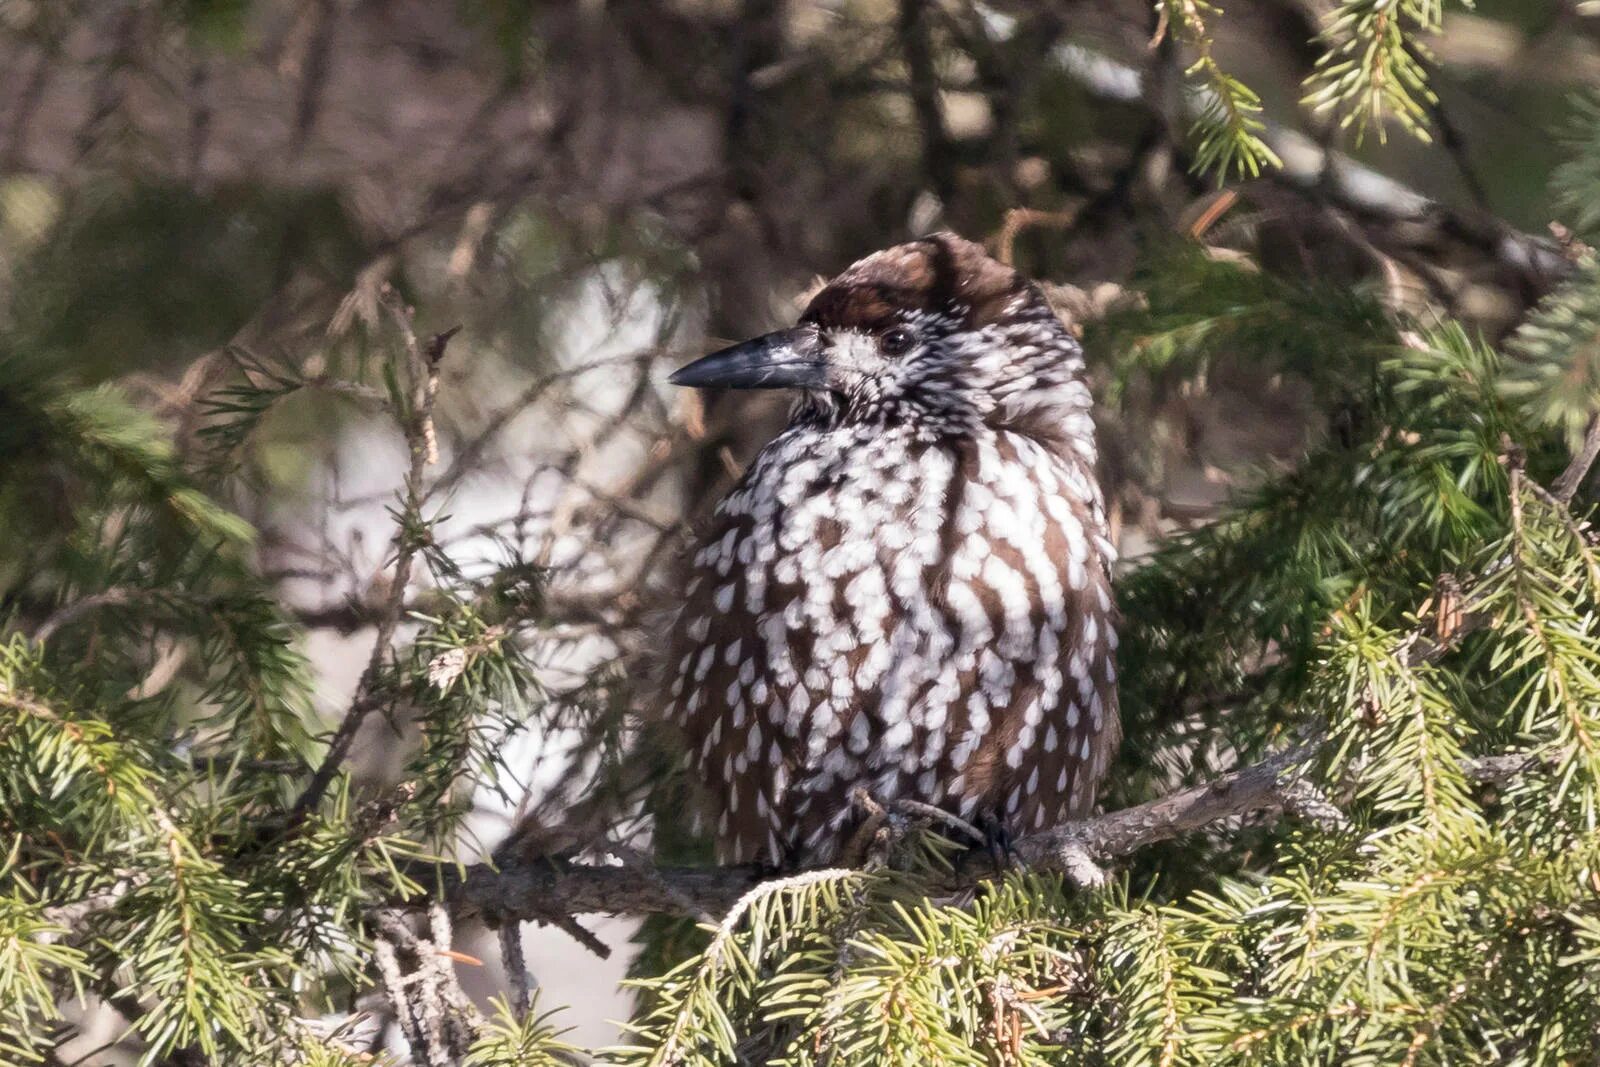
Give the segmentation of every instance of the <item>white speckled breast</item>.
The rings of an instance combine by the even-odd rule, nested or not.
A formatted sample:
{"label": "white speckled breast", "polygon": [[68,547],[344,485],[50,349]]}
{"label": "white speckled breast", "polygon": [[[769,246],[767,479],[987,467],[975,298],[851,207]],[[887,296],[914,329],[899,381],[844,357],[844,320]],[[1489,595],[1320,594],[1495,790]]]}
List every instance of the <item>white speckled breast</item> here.
{"label": "white speckled breast", "polygon": [[715,528],[696,556],[671,670],[671,713],[689,732],[699,774],[722,803],[715,812],[719,848],[725,861],[828,862],[842,842],[858,786],[880,801],[906,797],[1007,823],[1017,833],[1086,811],[1115,739],[1114,633],[1108,571],[1111,548],[1100,535],[1098,494],[1078,455],[1060,456],[1026,435],[996,429],[931,439],[908,425],[798,426],[773,441],[718,509]]}

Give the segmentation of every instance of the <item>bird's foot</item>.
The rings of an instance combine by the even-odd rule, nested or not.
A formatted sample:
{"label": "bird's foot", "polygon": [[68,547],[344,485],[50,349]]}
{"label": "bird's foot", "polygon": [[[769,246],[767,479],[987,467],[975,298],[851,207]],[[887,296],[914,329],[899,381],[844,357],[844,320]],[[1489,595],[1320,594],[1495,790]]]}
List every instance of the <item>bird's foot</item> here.
{"label": "bird's foot", "polygon": [[1003,821],[997,817],[985,814],[975,819],[975,826],[982,832],[984,840],[981,847],[992,863],[997,875],[1012,867],[1015,857],[1012,846],[1013,838],[1009,829]]}

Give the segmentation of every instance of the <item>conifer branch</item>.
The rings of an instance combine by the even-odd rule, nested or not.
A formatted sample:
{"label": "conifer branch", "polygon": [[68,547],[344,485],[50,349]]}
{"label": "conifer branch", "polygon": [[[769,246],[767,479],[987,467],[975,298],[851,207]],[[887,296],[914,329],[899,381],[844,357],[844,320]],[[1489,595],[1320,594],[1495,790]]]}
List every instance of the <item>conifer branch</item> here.
{"label": "conifer branch", "polygon": [[[533,921],[558,923],[580,913],[671,914],[719,917],[765,879],[758,867],[662,867],[586,864],[544,859],[510,863],[497,870],[489,864],[472,865],[447,890],[457,916],[478,916],[490,922]],[[1080,885],[1094,880],[1080,877],[1085,863],[1123,858],[1147,846],[1239,817],[1296,813],[1327,816],[1296,771],[1313,757],[1318,745],[1306,742],[1200,785],[1184,788],[1152,801],[1018,839],[1011,843],[1012,859],[1028,869],[1063,872]],[[1463,774],[1479,784],[1505,781],[1538,765],[1536,757],[1526,753],[1504,753],[1466,761]],[[976,862],[959,874],[954,888],[974,882],[989,871]]]}
{"label": "conifer branch", "polygon": [[[1344,154],[1324,147],[1297,130],[1265,118],[1257,135],[1262,146],[1283,164],[1262,170],[1262,179],[1302,195],[1312,195],[1361,219],[1387,224],[1424,224],[1391,236],[1390,244],[1414,246],[1442,235],[1467,243],[1513,275],[1536,280],[1541,290],[1572,274],[1572,263],[1550,239],[1520,231],[1503,220],[1480,212],[1462,212]],[[1142,71],[1080,45],[1069,42],[1054,49],[1054,65],[1098,99],[1137,107],[1154,108],[1149,77]],[[1188,116],[1196,119],[1199,100],[1185,100]]]}

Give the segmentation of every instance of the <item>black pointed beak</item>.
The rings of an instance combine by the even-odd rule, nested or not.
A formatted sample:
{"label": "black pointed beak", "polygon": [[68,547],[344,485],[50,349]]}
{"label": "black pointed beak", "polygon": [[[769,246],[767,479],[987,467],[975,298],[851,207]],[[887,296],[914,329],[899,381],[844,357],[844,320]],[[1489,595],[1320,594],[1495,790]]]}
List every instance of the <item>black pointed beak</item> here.
{"label": "black pointed beak", "polygon": [[787,388],[819,389],[826,386],[826,365],[821,356],[821,345],[816,331],[808,327],[798,327],[771,333],[708,355],[685,366],[670,376],[669,382],[676,385],[706,388],[772,389]]}

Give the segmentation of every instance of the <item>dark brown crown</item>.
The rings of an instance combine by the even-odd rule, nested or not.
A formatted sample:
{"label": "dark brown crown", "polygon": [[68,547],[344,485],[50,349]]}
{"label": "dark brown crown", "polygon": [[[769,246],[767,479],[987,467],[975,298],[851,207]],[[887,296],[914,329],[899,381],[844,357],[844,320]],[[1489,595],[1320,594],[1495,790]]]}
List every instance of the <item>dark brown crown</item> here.
{"label": "dark brown crown", "polygon": [[1032,294],[1032,285],[1013,269],[991,258],[980,245],[950,233],[938,233],[922,239],[895,246],[864,258],[836,277],[813,299],[801,318],[804,323],[874,332],[890,326],[908,311],[948,316],[956,329],[977,329],[999,320],[1019,294]]}

